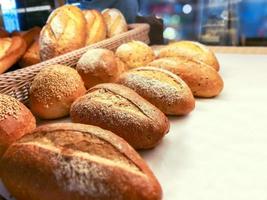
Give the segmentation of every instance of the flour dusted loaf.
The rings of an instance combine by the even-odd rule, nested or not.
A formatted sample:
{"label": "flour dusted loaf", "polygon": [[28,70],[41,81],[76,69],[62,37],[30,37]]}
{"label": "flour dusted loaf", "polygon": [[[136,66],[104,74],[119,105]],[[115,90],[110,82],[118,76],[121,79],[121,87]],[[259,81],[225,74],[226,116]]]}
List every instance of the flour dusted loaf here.
{"label": "flour dusted loaf", "polygon": [[141,96],[147,100],[158,108],[166,114],[171,115],[183,115],[187,114],[193,110],[195,106],[195,102],[194,98],[190,89],[184,81],[180,78],[174,74],[166,70],[157,68],[149,67],[140,67],[142,68],[137,68],[124,73],[119,77],[118,83],[122,84],[134,90]]}
{"label": "flour dusted loaf", "polygon": [[9,146],[14,142],[26,134],[30,132],[35,128],[36,124],[34,116],[32,114],[27,107],[14,98],[13,97],[2,94],[0,94],[0,159],[4,153]]}
{"label": "flour dusted loaf", "polygon": [[74,100],[80,96],[82,96],[86,91],[84,84],[81,78],[76,70],[70,67],[62,65],[51,65],[41,70],[35,77],[30,88],[29,94],[30,106],[32,112],[39,117],[45,119],[54,119],[66,116],[69,114],[70,107]]}
{"label": "flour dusted loaf", "polygon": [[121,138],[110,132],[94,126],[66,123],[64,124],[56,124],[43,126],[36,129],[32,134],[28,135],[12,145],[5,154],[0,163],[0,174],[4,183],[13,196],[18,200],[123,200],[160,200],[162,195],[161,187],[157,180],[143,159]]}
{"label": "flour dusted loaf", "polygon": [[184,56],[184,57],[198,61],[204,62],[205,64],[209,65],[215,69],[217,71],[219,71],[220,66],[218,61],[213,52],[204,45],[200,43],[192,41],[179,41],[166,46],[160,50],[159,55],[160,58],[165,57],[169,57]]}
{"label": "flour dusted loaf", "polygon": [[224,83],[221,77],[215,69],[210,66],[205,64],[206,63],[196,61],[192,59],[189,59],[185,57],[169,57],[167,58],[163,58],[155,60],[148,64],[150,66],[161,68],[168,70],[179,76],[179,77],[185,81],[190,88],[194,96],[199,97],[212,97],[216,96],[220,94],[223,88]]}
{"label": "flour dusted loaf", "polygon": [[136,149],[146,149],[155,147],[169,130],[169,122],[167,118],[163,113],[132,90],[122,85],[108,83],[106,84],[100,84],[90,89],[85,96],[80,97],[72,104],[70,114],[72,121],[77,123],[90,124],[109,130],[123,138]]}

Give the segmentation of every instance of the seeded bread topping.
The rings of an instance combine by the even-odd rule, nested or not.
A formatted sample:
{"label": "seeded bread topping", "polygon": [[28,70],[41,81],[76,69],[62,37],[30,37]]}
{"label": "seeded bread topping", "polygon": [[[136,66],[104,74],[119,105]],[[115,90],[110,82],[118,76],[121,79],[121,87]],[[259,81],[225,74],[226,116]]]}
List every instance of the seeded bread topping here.
{"label": "seeded bread topping", "polygon": [[9,116],[14,117],[16,119],[18,118],[19,112],[21,109],[20,104],[19,106],[19,101],[18,101],[14,98],[6,95],[0,94],[0,121],[4,120],[5,119]]}

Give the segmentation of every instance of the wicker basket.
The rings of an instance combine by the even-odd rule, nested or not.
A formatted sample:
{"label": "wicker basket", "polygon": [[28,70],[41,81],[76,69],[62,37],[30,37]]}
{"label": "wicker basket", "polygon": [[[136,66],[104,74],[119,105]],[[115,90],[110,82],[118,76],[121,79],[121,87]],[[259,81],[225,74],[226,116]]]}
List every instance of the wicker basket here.
{"label": "wicker basket", "polygon": [[73,67],[75,66],[78,60],[88,49],[97,48],[106,48],[111,50],[115,49],[122,44],[133,40],[137,40],[142,41],[149,44],[149,39],[148,35],[149,31],[149,24],[130,24],[129,27],[129,31],[122,34],[109,39],[104,40],[95,44],[73,51],[38,64],[25,68],[10,72],[0,75],[0,93],[10,95],[25,103],[27,102],[28,98],[28,93],[30,85],[35,76],[43,67],[48,66],[54,64],[61,64]]}

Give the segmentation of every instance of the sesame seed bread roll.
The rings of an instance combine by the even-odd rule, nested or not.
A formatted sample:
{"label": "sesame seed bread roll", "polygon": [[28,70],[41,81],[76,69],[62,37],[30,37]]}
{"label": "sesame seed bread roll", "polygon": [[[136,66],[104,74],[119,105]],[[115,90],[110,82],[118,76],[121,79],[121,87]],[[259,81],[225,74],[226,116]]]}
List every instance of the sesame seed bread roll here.
{"label": "sesame seed bread roll", "polygon": [[185,115],[191,112],[195,107],[195,100],[190,89],[184,81],[180,78],[174,74],[166,70],[152,67],[140,67],[142,68],[137,68],[124,73],[119,77],[118,83],[127,86],[135,91],[141,96],[154,105],[167,115]]}
{"label": "sesame seed bread roll", "polygon": [[219,71],[220,66],[218,61],[216,57],[212,51],[204,45],[200,43],[192,41],[180,41],[171,44],[163,48],[159,51],[159,58],[168,57],[184,56],[184,57],[198,61],[204,62],[205,64],[209,65],[215,69],[217,71]]}
{"label": "sesame seed bread roll", "polygon": [[85,17],[87,23],[86,27],[87,33],[86,45],[94,44],[95,43],[104,40],[107,36],[107,28],[104,19],[102,15],[99,11],[95,10],[84,10],[83,13]]}
{"label": "sesame seed bread roll", "polygon": [[32,131],[36,126],[36,121],[34,117],[27,107],[14,98],[13,97],[2,94],[0,94],[0,159],[4,153],[9,146],[14,142],[26,134]]}
{"label": "sesame seed bread roll", "polygon": [[139,67],[144,66],[155,59],[155,55],[151,47],[150,47],[146,44],[140,41],[130,41],[132,42],[125,43],[119,46],[116,51],[116,56],[117,56],[126,64],[129,69]]}
{"label": "sesame seed bread roll", "polygon": [[46,60],[63,54],[85,46],[86,42],[86,20],[81,10],[77,7],[70,5],[64,5],[54,10],[50,15],[46,23],[41,32],[39,41],[40,45],[40,52],[41,60]]}
{"label": "sesame seed bread roll", "polygon": [[76,70],[66,66],[62,65],[52,65],[43,69],[38,73],[34,79],[30,88],[29,94],[30,106],[32,112],[37,116],[44,119],[54,119],[66,116],[69,114],[70,107],[74,100],[79,97],[85,94],[86,90],[83,82],[81,78]]}
{"label": "sesame seed bread roll", "polygon": [[46,125],[38,128],[31,134],[24,137],[9,148],[0,163],[0,172],[3,182],[14,197],[18,200],[123,200],[160,200],[162,196],[161,186],[143,159],[121,138],[109,131],[94,126],[78,124],[63,123]]}
{"label": "sesame seed bread roll", "polygon": [[136,149],[147,149],[155,147],[169,130],[169,122],[167,117],[163,113],[132,90],[124,86],[110,83],[100,84],[90,89],[85,96],[80,97],[72,104],[70,114],[71,118],[73,122],[94,125],[109,130],[123,138]]}
{"label": "sesame seed bread roll", "polygon": [[89,49],[86,53],[82,55],[77,64],[76,69],[82,78],[85,84],[85,88],[90,88],[98,84],[102,83],[115,82],[123,71],[124,71],[124,67],[123,65],[115,55],[112,51],[105,49]]}
{"label": "sesame seed bread roll", "polygon": [[118,35],[127,31],[128,30],[127,23],[123,15],[118,9],[113,8],[110,8],[103,10],[102,13],[105,23],[107,27],[107,34],[109,38],[110,38],[114,36]]}
{"label": "sesame seed bread roll", "polygon": [[220,94],[223,89],[224,84],[222,78],[216,70],[210,66],[202,62],[200,62],[190,59],[183,57],[170,57],[166,58],[163,58],[155,60],[148,64],[148,66],[151,66],[165,69],[170,71],[177,75],[187,83],[191,90],[194,96],[208,98],[216,96]]}

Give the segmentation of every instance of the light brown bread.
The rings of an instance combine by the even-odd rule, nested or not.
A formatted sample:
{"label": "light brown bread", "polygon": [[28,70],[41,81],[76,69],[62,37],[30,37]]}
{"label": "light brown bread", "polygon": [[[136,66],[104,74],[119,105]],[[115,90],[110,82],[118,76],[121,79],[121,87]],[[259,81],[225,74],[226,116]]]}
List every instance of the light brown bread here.
{"label": "light brown bread", "polygon": [[46,24],[43,28],[41,32],[39,41],[40,43],[40,55],[42,60],[50,59],[54,57],[74,50],[85,46],[86,42],[86,21],[84,16],[81,10],[77,7],[70,5],[65,5],[58,8],[52,12],[48,19]]}
{"label": "light brown bread", "polygon": [[123,71],[124,71],[124,67],[123,65],[118,59],[112,51],[105,49],[91,49],[86,52],[86,53],[82,55],[77,64],[76,69],[82,78],[85,84],[86,88],[90,88],[98,84],[102,83],[115,82]]}
{"label": "light brown bread", "polygon": [[40,57],[40,55],[39,50],[40,50],[39,46],[39,42],[37,39],[27,50],[20,60],[19,63],[20,67],[25,67],[33,65],[38,63],[41,62]]}
{"label": "light brown bread", "polygon": [[129,88],[116,84],[108,83],[98,85],[90,89],[85,96],[81,97],[74,102],[71,107],[70,115],[73,122],[95,125],[105,129],[109,130],[123,138],[136,149],[146,149],[155,147],[169,130],[169,122],[166,116],[158,109]]}
{"label": "light brown bread", "polygon": [[198,61],[204,62],[205,64],[209,65],[215,69],[217,71],[219,71],[220,66],[218,61],[216,57],[213,52],[204,45],[200,43],[191,41],[180,41],[171,44],[165,47],[160,50],[159,55],[160,58],[167,57],[173,57],[180,56],[178,57],[184,56],[184,57]]}
{"label": "light brown bread", "polygon": [[36,126],[36,122],[34,117],[27,107],[14,98],[13,97],[2,94],[0,94],[0,159],[4,153],[9,146],[14,142],[26,134],[32,131]]}
{"label": "light brown bread", "polygon": [[141,96],[147,100],[158,108],[166,114],[171,115],[183,115],[187,114],[193,110],[195,106],[195,101],[190,89],[184,81],[174,74],[166,70],[157,68],[149,67],[143,67],[141,68],[137,68],[124,73],[119,77],[118,83],[122,84],[134,90]]}
{"label": "light brown bread", "polygon": [[155,55],[151,47],[150,47],[146,44],[140,41],[130,41],[132,42],[125,43],[118,47],[116,51],[116,56],[117,56],[127,65],[128,69],[144,66],[155,59]]}
{"label": "light brown bread", "polygon": [[35,77],[30,88],[29,94],[30,106],[32,112],[39,117],[45,119],[54,119],[66,116],[69,114],[70,107],[74,100],[79,97],[85,94],[86,90],[83,82],[77,71],[73,68],[62,65],[51,65],[41,70]]}
{"label": "light brown bread", "polygon": [[143,159],[121,138],[110,132],[94,126],[66,123],[64,124],[56,124],[43,126],[36,129],[32,134],[25,137],[10,147],[4,156],[0,163],[0,171],[1,177],[4,183],[13,196],[18,200],[123,200],[160,200],[162,196],[161,186]]}
{"label": "light brown bread", "polygon": [[107,35],[109,38],[120,34],[125,32],[128,30],[127,23],[123,15],[118,9],[113,8],[110,8],[103,10],[102,13],[105,23],[107,27]]}
{"label": "light brown bread", "polygon": [[161,68],[168,70],[181,77],[187,84],[190,88],[194,96],[199,97],[212,97],[216,96],[220,94],[222,90],[224,85],[223,81],[221,77],[216,70],[209,66],[204,63],[183,57],[170,57],[168,58],[163,58],[155,60],[148,64],[150,66]]}
{"label": "light brown bread", "polygon": [[87,45],[93,44],[100,41],[104,40],[107,36],[107,28],[104,19],[102,15],[99,11],[95,10],[84,10],[83,12],[87,23],[86,28],[87,35],[86,44]]}

